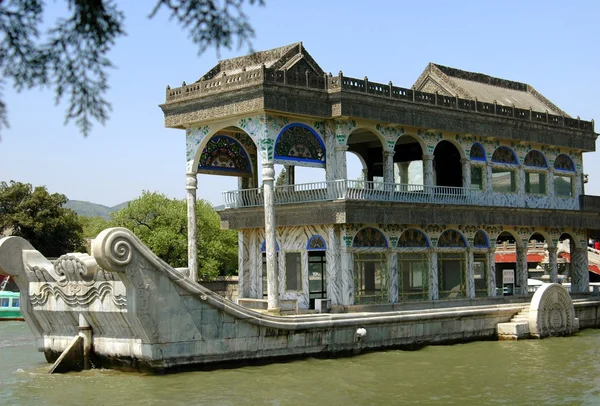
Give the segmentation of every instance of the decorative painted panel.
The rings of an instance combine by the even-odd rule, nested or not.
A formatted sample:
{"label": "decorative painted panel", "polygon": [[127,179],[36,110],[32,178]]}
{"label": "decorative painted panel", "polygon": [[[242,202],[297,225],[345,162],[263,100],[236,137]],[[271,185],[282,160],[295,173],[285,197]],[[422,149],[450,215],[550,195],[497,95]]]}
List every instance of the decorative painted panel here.
{"label": "decorative painted panel", "polygon": [[384,235],[380,230],[370,227],[366,227],[358,231],[353,240],[352,246],[356,248],[363,247],[382,247],[384,248],[388,246],[387,241]]}
{"label": "decorative painted panel", "polygon": [[186,131],[186,155],[187,169],[186,167],[188,173],[193,173],[193,167],[194,159],[196,155],[198,149],[201,143],[206,136],[212,129],[206,125],[201,127],[188,128]]}
{"label": "decorative painted panel", "polygon": [[532,167],[538,167],[545,168],[547,167],[547,163],[546,159],[542,153],[536,150],[532,150],[528,152],[528,153],[525,157],[524,161],[524,165]]}
{"label": "decorative painted panel", "polygon": [[237,140],[225,135],[218,135],[212,137],[205,146],[200,157],[198,165],[198,172],[208,171],[212,172],[221,171],[225,174],[238,175],[251,175],[252,172],[250,160],[247,153]]}
{"label": "decorative painted panel", "polygon": [[450,229],[443,232],[438,240],[437,246],[440,247],[452,248],[461,247],[466,247],[466,242],[463,235],[459,232],[455,230]]}
{"label": "decorative painted panel", "polygon": [[476,142],[472,146],[469,153],[470,157],[470,159],[475,160],[485,161],[486,159],[486,154],[484,148],[480,143]]}
{"label": "decorative painted panel", "polygon": [[325,146],[322,140],[311,127],[300,123],[293,123],[285,127],[280,133],[275,144],[275,159],[279,158],[288,160],[316,162],[325,164]]}
{"label": "decorative painted panel", "polygon": [[517,158],[514,152],[508,147],[504,146],[499,146],[494,152],[492,156],[492,162],[499,163],[518,164]]}
{"label": "decorative painted panel", "polygon": [[357,125],[355,120],[335,120],[335,130],[336,138],[338,145],[346,145],[348,137],[353,130],[356,129]]}
{"label": "decorative painted panel", "polygon": [[554,162],[554,168],[556,169],[570,171],[575,171],[575,167],[573,162],[570,157],[564,154],[559,154],[556,158]]}
{"label": "decorative painted panel", "polygon": [[312,251],[323,251],[327,249],[327,247],[325,241],[321,236],[317,235],[313,235],[308,241],[306,247],[307,250]]}
{"label": "decorative painted panel", "polygon": [[402,233],[396,245],[396,246],[400,248],[417,247],[428,247],[429,243],[427,238],[425,234],[421,231],[416,229],[408,229]]}
{"label": "decorative painted panel", "polygon": [[377,131],[379,131],[386,140],[387,147],[389,151],[393,151],[395,147],[397,141],[400,136],[404,134],[404,128],[399,128],[387,127],[377,123],[376,127]]}
{"label": "decorative painted panel", "polygon": [[473,239],[473,246],[477,248],[485,248],[489,247],[489,242],[487,236],[484,231],[480,230],[478,230],[475,234],[474,238]]}

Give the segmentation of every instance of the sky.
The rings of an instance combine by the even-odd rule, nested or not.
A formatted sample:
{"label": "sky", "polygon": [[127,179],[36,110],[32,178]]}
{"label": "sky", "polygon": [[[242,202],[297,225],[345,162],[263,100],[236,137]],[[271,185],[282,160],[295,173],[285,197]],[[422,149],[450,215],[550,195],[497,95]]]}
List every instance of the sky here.
{"label": "sky", "polygon": [[[600,92],[597,18],[600,13],[600,2],[594,1],[448,1],[266,0],[266,7],[245,6],[256,35],[252,42],[255,50],[264,50],[300,41],[324,71],[360,78],[367,76],[372,81],[410,88],[429,62],[528,83],[570,115],[587,120],[599,118]],[[74,123],[64,125],[65,105],[55,105],[53,91],[37,89],[16,93],[8,82],[4,89],[10,127],[0,132],[0,181],[17,181],[46,186],[50,192],[61,193],[74,200],[85,200],[109,206],[136,198],[145,190],[160,192],[175,198],[185,198],[185,135],[183,130],[167,129],[159,105],[165,102],[165,86],[177,87],[197,80],[220,60],[249,53],[247,48],[217,51],[210,49],[201,55],[182,29],[168,18],[164,10],[152,19],[147,19],[155,0],[134,1],[116,0],[126,15],[125,28],[128,35],[119,39],[109,56],[116,66],[110,73],[108,99],[114,108],[105,126],[96,123],[89,137],[83,137]],[[222,204],[221,192],[238,188],[236,178],[199,175],[198,197],[217,205]],[[600,195],[600,152],[584,153],[584,172],[590,175],[585,194]],[[64,14],[64,0],[46,2],[46,24]],[[310,181],[310,172],[297,177],[297,181]]]}

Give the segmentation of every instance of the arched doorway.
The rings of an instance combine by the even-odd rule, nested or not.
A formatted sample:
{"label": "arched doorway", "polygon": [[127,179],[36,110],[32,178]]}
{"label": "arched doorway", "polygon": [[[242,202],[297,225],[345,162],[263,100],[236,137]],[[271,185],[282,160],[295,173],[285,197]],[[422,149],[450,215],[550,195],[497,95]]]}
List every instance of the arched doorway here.
{"label": "arched doorway", "polygon": [[457,148],[450,142],[446,140],[442,140],[437,145],[434,151],[434,164],[435,184],[438,186],[461,187],[463,186],[462,181],[463,181],[462,172],[461,155]]}

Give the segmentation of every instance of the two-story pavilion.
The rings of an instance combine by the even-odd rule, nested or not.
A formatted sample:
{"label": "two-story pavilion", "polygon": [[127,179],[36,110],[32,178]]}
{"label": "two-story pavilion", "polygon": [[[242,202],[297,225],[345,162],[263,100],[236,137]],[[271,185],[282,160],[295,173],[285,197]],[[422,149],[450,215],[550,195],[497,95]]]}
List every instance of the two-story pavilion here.
{"label": "two-story pavilion", "polygon": [[[163,109],[166,127],[186,130],[189,261],[190,276],[197,275],[195,199],[198,173],[239,177],[239,190],[225,192],[226,208],[220,212],[223,227],[239,230],[239,295],[243,298],[268,298],[269,309],[277,311],[280,299],[296,299],[302,309],[310,307],[314,298],[329,298],[333,306],[379,303],[423,302],[501,296],[510,274],[495,271],[494,252],[497,241],[515,241],[518,250],[513,293],[527,295],[527,247],[530,240],[544,241],[548,248],[551,280],[557,281],[557,245],[568,240],[572,258],[571,279],[573,292],[587,292],[589,283],[586,245],[588,230],[597,228],[599,206],[594,198],[583,196],[582,152],[595,151],[594,122],[571,118],[529,85],[429,63],[412,88],[408,88],[326,73],[304,49],[302,42],[220,62],[196,82],[167,90]],[[294,183],[294,167],[320,168],[325,172],[324,181],[301,184]],[[347,177],[347,154],[357,155],[363,166],[363,179],[353,180]],[[274,165],[286,166],[288,184],[274,188]]]}

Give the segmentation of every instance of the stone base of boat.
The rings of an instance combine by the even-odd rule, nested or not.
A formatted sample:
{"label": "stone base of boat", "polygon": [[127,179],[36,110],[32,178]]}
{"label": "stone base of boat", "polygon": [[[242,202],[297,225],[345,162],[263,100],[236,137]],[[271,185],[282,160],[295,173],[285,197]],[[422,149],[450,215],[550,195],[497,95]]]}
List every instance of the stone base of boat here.
{"label": "stone base of boat", "polygon": [[51,263],[25,241],[16,237],[0,240],[0,272],[11,272],[21,289],[22,311],[49,362],[54,362],[84,326],[90,345],[89,366],[160,372],[236,365],[311,356],[324,357],[351,355],[367,351],[391,348],[415,349],[427,345],[497,339],[499,324],[508,322],[525,309],[529,309],[528,319],[535,317],[538,327],[529,331],[534,336],[557,335],[557,326],[567,326],[566,334],[576,331],[574,318],[578,317],[582,328],[599,326],[600,297],[588,295],[573,301],[560,285],[549,285],[544,296],[553,299],[537,303],[525,301],[510,303],[487,301],[480,305],[382,312],[364,312],[277,316],[260,313],[237,305],[191,280],[159,259],[132,234],[124,229],[107,229],[93,243],[93,255],[68,254]]}

